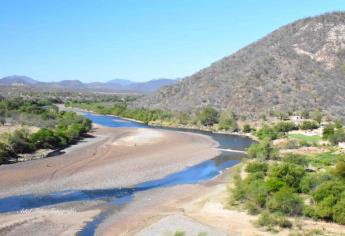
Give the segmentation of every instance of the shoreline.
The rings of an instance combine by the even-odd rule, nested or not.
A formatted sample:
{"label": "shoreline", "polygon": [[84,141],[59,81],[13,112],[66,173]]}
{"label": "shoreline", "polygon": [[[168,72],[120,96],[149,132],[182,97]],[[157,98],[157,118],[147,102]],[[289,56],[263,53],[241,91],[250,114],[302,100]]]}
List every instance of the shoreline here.
{"label": "shoreline", "polygon": [[235,132],[219,131],[215,131],[211,129],[209,129],[205,127],[194,126],[182,125],[173,126],[151,123],[153,122],[146,123],[139,120],[114,115],[110,114],[100,114],[93,111],[76,107],[66,107],[63,105],[65,108],[69,108],[72,110],[76,109],[80,112],[86,112],[97,115],[101,115],[110,116],[134,122],[141,124],[147,125],[149,128],[176,129],[176,130],[181,129],[183,132],[183,129],[188,130],[192,131],[190,132],[197,131],[201,131],[208,132],[216,134],[234,135],[241,136],[250,138],[253,140],[258,142],[257,137],[249,133]]}

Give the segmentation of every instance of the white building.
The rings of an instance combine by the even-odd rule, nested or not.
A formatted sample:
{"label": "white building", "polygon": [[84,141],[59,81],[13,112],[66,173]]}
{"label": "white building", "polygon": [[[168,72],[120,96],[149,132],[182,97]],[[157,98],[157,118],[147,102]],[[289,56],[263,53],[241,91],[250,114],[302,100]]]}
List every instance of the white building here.
{"label": "white building", "polygon": [[344,149],[345,149],[345,142],[341,142],[337,145],[340,147]]}

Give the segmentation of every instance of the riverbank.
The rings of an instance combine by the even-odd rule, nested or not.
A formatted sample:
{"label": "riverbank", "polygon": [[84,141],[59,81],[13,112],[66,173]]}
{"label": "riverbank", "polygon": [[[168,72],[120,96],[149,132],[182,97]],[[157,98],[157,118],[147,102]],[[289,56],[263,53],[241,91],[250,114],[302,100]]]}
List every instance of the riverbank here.
{"label": "riverbank", "polygon": [[[199,131],[212,132],[210,133],[222,134],[231,135],[244,136],[256,141],[257,141],[257,136],[253,135],[250,133],[238,132],[234,132],[222,130],[216,130],[211,127],[196,125],[187,125],[172,123],[161,122],[161,121],[150,122],[147,124],[139,120],[134,119],[125,117],[117,116],[109,114],[103,114],[107,116],[112,116],[116,118],[120,118],[126,120],[134,122],[141,124],[145,124],[150,127],[154,128],[171,129],[180,130]],[[62,104],[58,104],[59,109],[72,111],[76,112],[80,114],[85,113],[85,112],[97,115],[99,114],[91,110],[79,108],[80,107],[67,107]]]}
{"label": "riverbank", "polygon": [[92,133],[95,139],[87,144],[75,145],[66,150],[66,153],[56,157],[42,159],[8,165],[0,166],[0,197],[31,193],[44,193],[69,189],[92,189],[113,188],[133,185],[141,182],[159,178],[205,160],[212,158],[220,153],[216,148],[217,143],[209,137],[197,134],[158,130],[154,130],[154,134],[134,128],[109,128],[98,126]]}
{"label": "riverbank", "polygon": [[[13,165],[0,166],[0,194],[1,198],[19,195],[31,194],[46,194],[56,192],[62,192],[74,189],[89,190],[96,190],[118,188],[130,186],[150,180],[157,179],[214,157],[220,153],[216,148],[218,144],[208,136],[197,134],[152,129],[130,128],[109,128],[97,125],[91,134],[95,137],[91,141],[73,146],[68,149],[61,155],[54,157],[13,164]],[[0,214],[0,232],[6,232],[10,235],[18,235],[27,230],[31,232],[38,231],[40,227],[44,228],[46,234],[55,233],[69,235],[73,234],[98,214],[100,209],[105,207],[103,200],[98,207],[91,201],[57,204],[52,207],[43,207],[23,212]]]}

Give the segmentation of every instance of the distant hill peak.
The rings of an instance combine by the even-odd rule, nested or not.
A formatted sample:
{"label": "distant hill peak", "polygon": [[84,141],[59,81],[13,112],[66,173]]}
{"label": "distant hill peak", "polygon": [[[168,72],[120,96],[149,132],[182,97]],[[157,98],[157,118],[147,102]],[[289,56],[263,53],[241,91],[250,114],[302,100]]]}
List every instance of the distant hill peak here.
{"label": "distant hill peak", "polygon": [[27,76],[17,75],[13,75],[11,76],[7,76],[0,79],[0,84],[7,85],[19,85],[17,84],[26,85],[32,85],[37,83],[39,82]]}

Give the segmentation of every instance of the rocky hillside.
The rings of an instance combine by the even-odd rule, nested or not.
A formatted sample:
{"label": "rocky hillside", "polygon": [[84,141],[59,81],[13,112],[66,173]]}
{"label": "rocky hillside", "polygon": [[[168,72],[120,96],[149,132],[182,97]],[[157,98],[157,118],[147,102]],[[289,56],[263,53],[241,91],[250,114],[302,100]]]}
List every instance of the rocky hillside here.
{"label": "rocky hillside", "polygon": [[136,103],[135,106],[139,106],[187,111],[196,110],[206,105],[211,105],[221,110],[228,108],[237,114],[251,119],[256,118],[263,114],[270,114],[271,110],[285,111],[283,112],[320,108],[330,114],[344,118],[345,114],[345,12],[336,12],[315,17],[303,19],[282,27],[258,41],[219,61],[172,86],[166,87]]}

